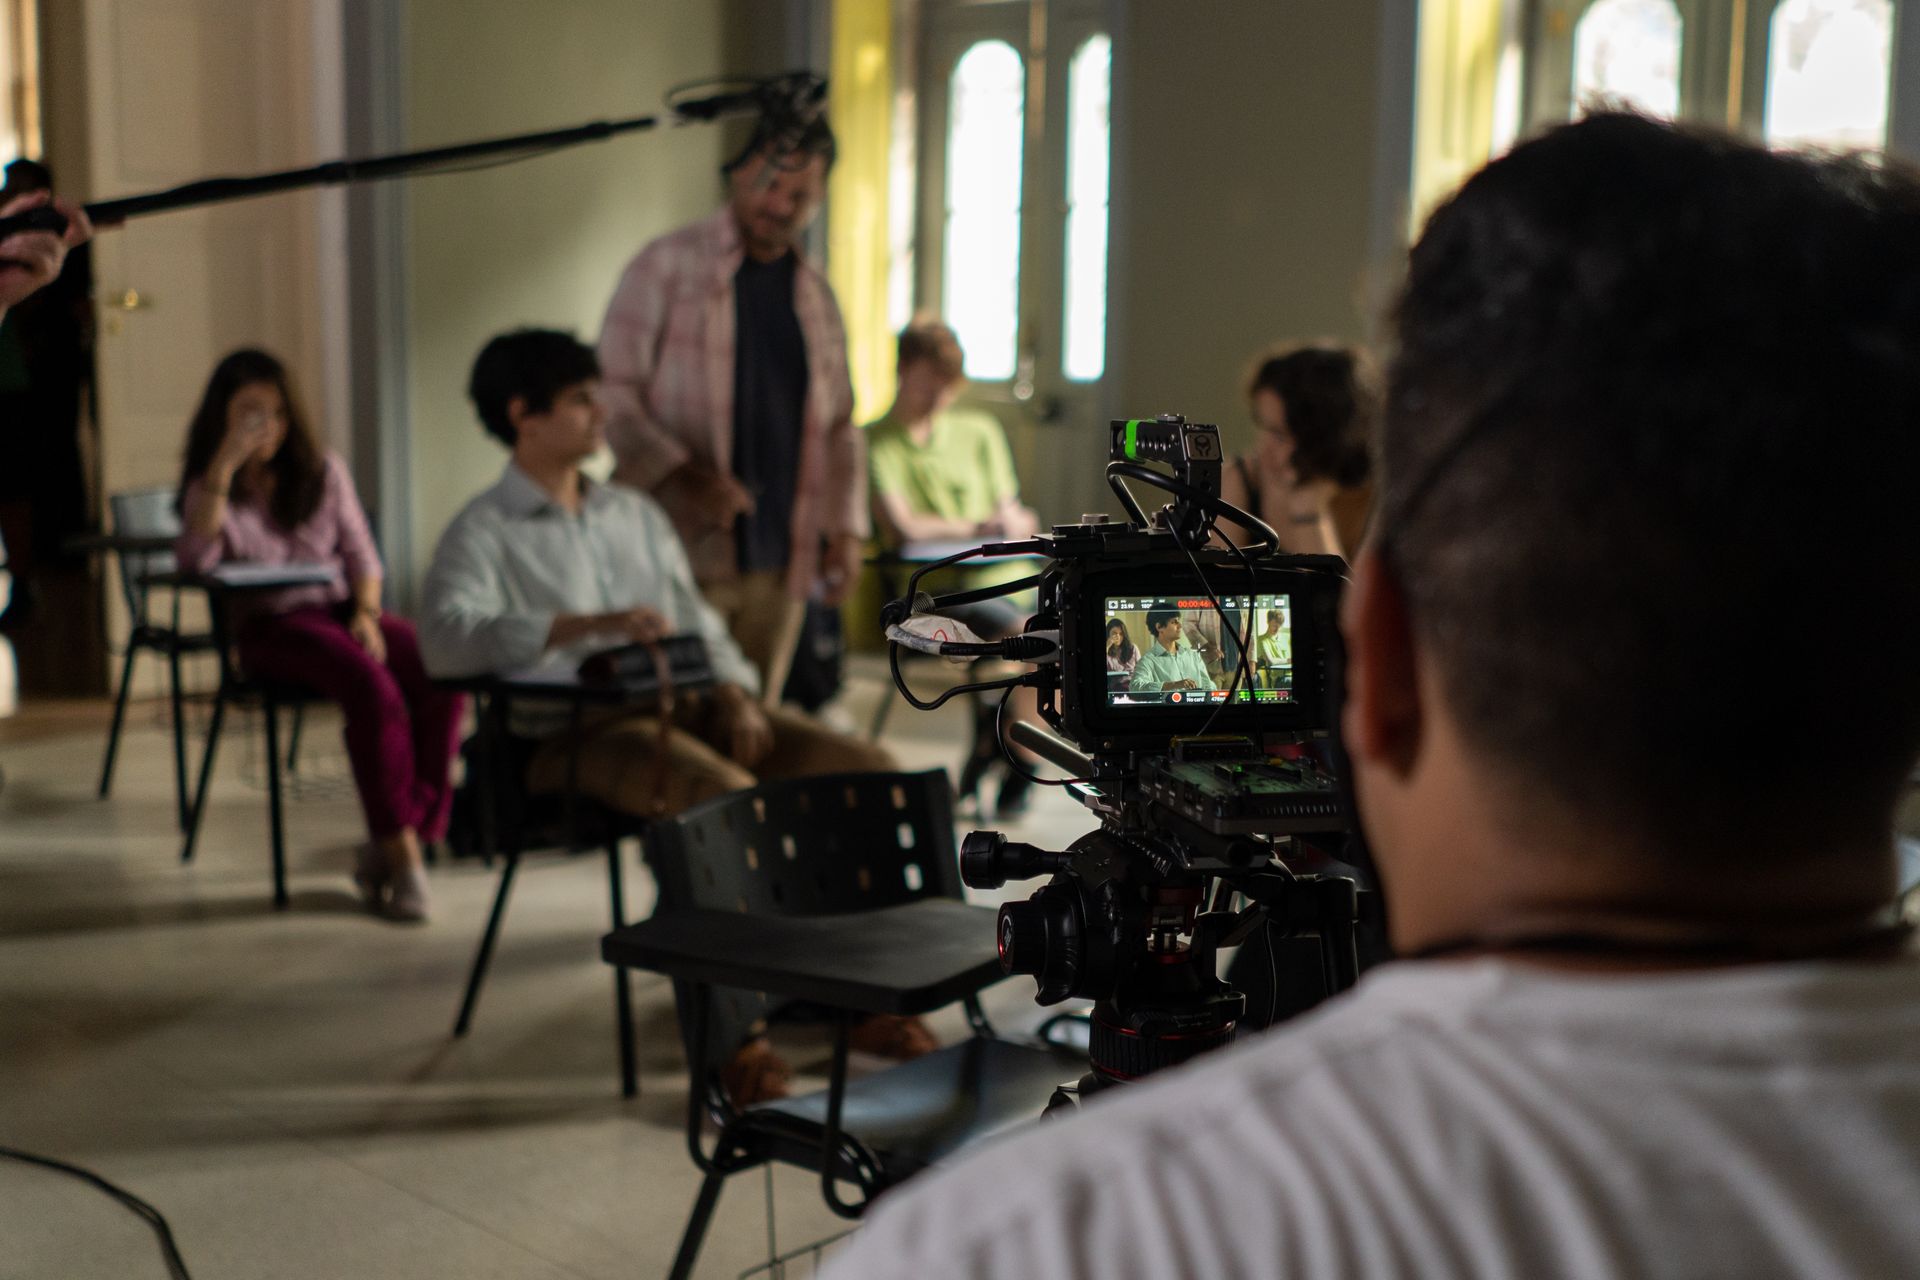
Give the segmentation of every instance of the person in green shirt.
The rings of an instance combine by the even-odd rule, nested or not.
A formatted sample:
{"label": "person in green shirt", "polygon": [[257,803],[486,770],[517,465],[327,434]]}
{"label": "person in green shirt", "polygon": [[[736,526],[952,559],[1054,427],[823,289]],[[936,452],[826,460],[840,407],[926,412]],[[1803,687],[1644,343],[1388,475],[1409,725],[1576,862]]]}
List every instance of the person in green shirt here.
{"label": "person in green shirt", "polygon": [[1270,688],[1282,687],[1278,677],[1281,670],[1290,671],[1292,664],[1292,650],[1291,635],[1283,629],[1283,615],[1277,610],[1269,610],[1266,615],[1264,631],[1255,637],[1257,673],[1261,687]]}
{"label": "person in green shirt", "polygon": [[[865,430],[876,525],[888,550],[913,542],[1013,540],[1032,536],[1039,528],[1038,516],[1019,501],[1018,484],[1004,428],[990,413],[955,406],[965,385],[963,352],[954,330],[939,321],[922,319],[899,334],[896,397],[888,413]],[[948,614],[984,638],[995,639],[1019,631],[1035,607],[1030,592],[951,609]],[[993,729],[994,702],[977,699],[974,746],[956,789],[965,804],[998,758]],[[1010,560],[947,577],[933,589],[947,591],[980,588],[1030,575],[1036,569],[1032,561]],[[1010,818],[1025,810],[1029,783],[1019,771],[1009,771],[996,796],[996,817]],[[1016,691],[1011,709],[1016,717],[1038,721],[1031,689]]]}
{"label": "person in green shirt", "polygon": [[1212,690],[1217,686],[1198,651],[1183,643],[1180,614],[1174,610],[1153,610],[1148,613],[1147,624],[1153,640],[1135,667],[1129,687],[1130,692]]}
{"label": "person in green shirt", "polygon": [[986,412],[954,407],[965,384],[961,347],[951,328],[937,321],[918,321],[899,335],[896,398],[887,414],[867,428],[870,473],[878,522],[890,545],[922,541],[1030,537],[1038,528],[1036,513],[1019,502],[1018,485],[1004,428]]}

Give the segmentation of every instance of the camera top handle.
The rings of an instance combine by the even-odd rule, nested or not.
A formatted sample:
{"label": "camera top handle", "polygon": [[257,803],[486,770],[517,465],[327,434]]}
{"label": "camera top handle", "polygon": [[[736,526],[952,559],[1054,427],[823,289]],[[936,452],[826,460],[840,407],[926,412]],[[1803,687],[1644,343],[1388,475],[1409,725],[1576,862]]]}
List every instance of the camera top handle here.
{"label": "camera top handle", "polygon": [[[1261,520],[1220,499],[1223,453],[1217,426],[1189,422],[1177,415],[1164,415],[1152,420],[1111,421],[1107,481],[1135,525],[1142,529],[1156,528],[1122,480],[1135,479],[1166,492],[1176,500],[1157,513],[1161,526],[1175,533],[1187,548],[1200,547],[1214,517],[1223,517],[1253,533],[1258,541],[1253,547],[1239,549],[1257,558],[1279,553],[1278,534]],[[1171,477],[1144,464],[1150,462],[1169,466]]]}

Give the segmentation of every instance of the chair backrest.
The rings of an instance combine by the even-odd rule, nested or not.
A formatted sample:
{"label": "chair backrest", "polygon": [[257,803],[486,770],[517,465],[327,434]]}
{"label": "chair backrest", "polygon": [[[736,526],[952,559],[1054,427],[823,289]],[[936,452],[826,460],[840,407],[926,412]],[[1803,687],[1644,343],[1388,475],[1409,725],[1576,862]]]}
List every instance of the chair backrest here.
{"label": "chair backrest", "polygon": [[[875,909],[933,896],[963,897],[953,830],[951,783],[943,769],[917,773],[854,773],[781,780],[722,796],[650,826],[643,846],[659,887],[659,910],[702,908],[766,915],[817,915]],[[705,1079],[695,1086],[693,1106],[707,1105],[724,1115],[726,1104],[720,1069],[751,1028],[768,1014],[765,1000],[759,994],[718,987],[708,994],[705,1047],[686,1042],[690,1062],[705,1062]],[[683,1037],[691,1036],[687,984],[675,983]]]}
{"label": "chair backrest", "polygon": [[953,828],[951,787],[944,769],[917,773],[854,773],[781,780],[722,796],[653,826],[646,839],[647,856],[660,886],[661,905],[667,909],[693,907],[771,915],[817,915],[879,908],[933,896],[962,898]]}
{"label": "chair backrest", "polygon": [[[181,521],[175,508],[176,492],[170,488],[149,488],[110,495],[109,501],[113,530],[116,535],[135,537],[173,537],[181,532]],[[176,561],[171,551],[141,552],[122,551],[117,555],[122,593],[129,609],[138,620],[144,617],[145,588],[141,585],[146,575],[173,571]]]}

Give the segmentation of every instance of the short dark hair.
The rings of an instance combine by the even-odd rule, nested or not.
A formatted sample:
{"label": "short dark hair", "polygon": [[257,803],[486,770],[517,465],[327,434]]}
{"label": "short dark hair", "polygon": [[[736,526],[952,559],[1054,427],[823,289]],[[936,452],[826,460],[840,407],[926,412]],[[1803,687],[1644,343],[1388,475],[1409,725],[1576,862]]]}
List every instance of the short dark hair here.
{"label": "short dark hair", "polygon": [[540,413],[550,409],[558,391],[601,376],[596,353],[569,333],[526,327],[497,336],[488,342],[475,360],[467,390],[486,431],[511,448],[517,443],[517,433],[509,417],[508,406],[515,397],[521,398],[529,412]]}
{"label": "short dark hair", "polygon": [[1309,344],[1275,349],[1260,362],[1248,380],[1247,397],[1265,389],[1277,395],[1286,410],[1287,433],[1293,440],[1292,466],[1299,479],[1307,483],[1327,478],[1348,489],[1365,483],[1371,469],[1371,449],[1378,403],[1370,367],[1357,349],[1331,344]]}
{"label": "short dark hair", "polygon": [[957,335],[951,327],[938,319],[927,317],[916,317],[897,337],[897,368],[903,368],[915,361],[932,361],[948,382],[959,381],[964,375],[964,355]]}
{"label": "short dark hair", "polygon": [[729,175],[756,155],[766,153],[778,156],[783,165],[801,168],[817,156],[824,157],[826,171],[830,173],[837,158],[837,139],[824,114],[799,125],[771,114],[763,114],[758,118],[746,144],[720,168],[723,175]]}
{"label": "short dark hair", "polygon": [[[1920,507],[1910,492],[1920,469],[1920,178],[1891,162],[1773,153],[1727,136],[1609,112],[1549,132],[1488,165],[1433,215],[1410,258],[1385,402],[1378,545],[1407,594],[1413,627],[1435,658],[1449,705],[1469,742],[1538,796],[1652,852],[1697,858],[1716,850],[1757,855],[1887,838],[1894,801],[1920,747],[1920,595],[1907,580],[1920,557]],[[1806,743],[1789,767],[1767,743]]]}
{"label": "short dark hair", "polygon": [[1150,637],[1157,639],[1158,630],[1169,622],[1178,621],[1180,616],[1179,611],[1173,610],[1160,609],[1148,611],[1146,622]]}

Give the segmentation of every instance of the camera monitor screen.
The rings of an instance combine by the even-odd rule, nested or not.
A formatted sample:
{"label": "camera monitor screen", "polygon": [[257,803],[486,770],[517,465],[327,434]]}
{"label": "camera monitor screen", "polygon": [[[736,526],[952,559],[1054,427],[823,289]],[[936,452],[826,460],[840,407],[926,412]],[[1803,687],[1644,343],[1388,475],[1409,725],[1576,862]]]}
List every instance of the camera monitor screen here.
{"label": "camera monitor screen", "polygon": [[[1225,617],[1207,597],[1105,596],[1106,706],[1115,709],[1225,704],[1232,688],[1235,703],[1291,704],[1294,699],[1294,633],[1291,597],[1283,593],[1218,597]],[[1241,668],[1240,637],[1248,636],[1249,611],[1252,617],[1246,668]]]}

